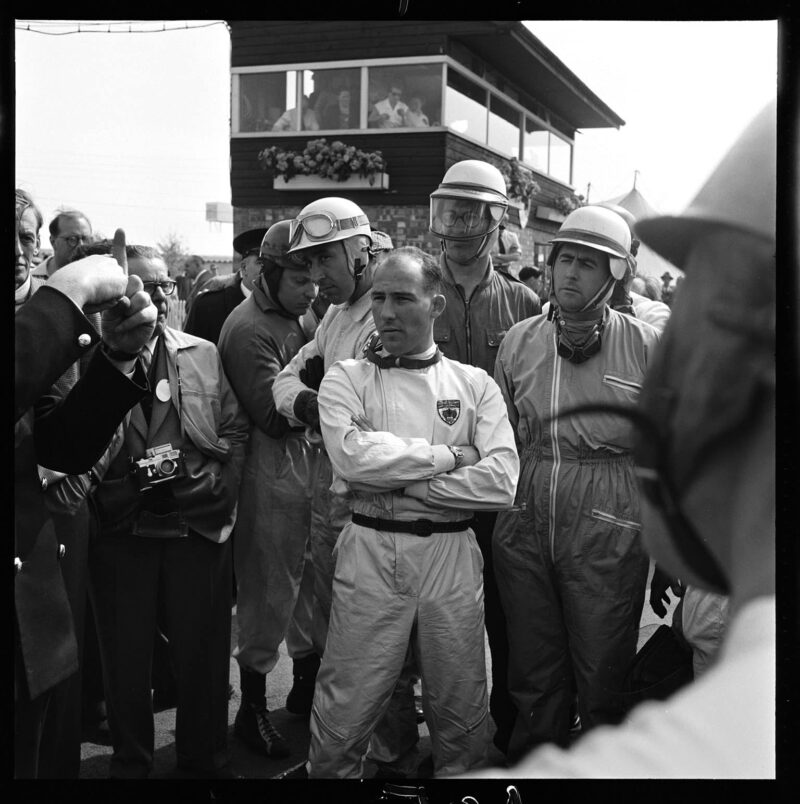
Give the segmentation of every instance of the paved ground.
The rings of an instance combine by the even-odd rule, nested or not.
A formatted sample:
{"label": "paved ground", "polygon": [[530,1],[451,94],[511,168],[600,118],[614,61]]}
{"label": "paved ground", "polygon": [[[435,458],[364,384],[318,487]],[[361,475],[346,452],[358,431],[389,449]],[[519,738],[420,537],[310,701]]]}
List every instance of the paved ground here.
{"label": "paved ground", "polygon": [[[268,677],[268,705],[272,722],[288,742],[293,754],[288,759],[274,760],[252,753],[233,736],[233,722],[240,700],[238,687],[239,675],[236,661],[231,659],[231,682],[235,691],[229,708],[231,767],[236,774],[246,779],[271,779],[305,759],[309,741],[308,718],[290,714],[284,709],[285,700],[292,683],[292,664],[282,645],[280,659],[275,669]],[[166,779],[175,766],[175,747],[174,742],[175,710],[171,709],[155,714],[155,745],[154,768],[150,778]],[[82,746],[81,779],[107,779],[111,750],[109,746],[86,742]],[[665,620],[659,620],[650,609],[649,604],[645,600],[639,640],[640,646],[662,622],[670,622],[671,607]],[[423,758],[430,754],[430,742],[427,727],[423,723],[420,727],[420,754]],[[489,760],[492,764],[502,764],[502,755],[491,745]],[[277,800],[299,801],[297,783],[290,783],[293,790],[292,795]],[[374,766],[368,762],[365,775],[368,779],[376,771]],[[486,645],[487,677],[491,679],[488,644]],[[236,620],[234,608],[232,643],[236,638]],[[506,796],[496,800],[506,804]]]}

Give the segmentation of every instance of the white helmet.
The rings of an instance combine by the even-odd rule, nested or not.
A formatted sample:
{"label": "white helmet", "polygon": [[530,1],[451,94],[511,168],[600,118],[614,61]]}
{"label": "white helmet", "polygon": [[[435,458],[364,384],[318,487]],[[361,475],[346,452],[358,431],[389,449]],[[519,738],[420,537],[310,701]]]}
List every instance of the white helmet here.
{"label": "white helmet", "polygon": [[[506,184],[502,174],[495,166],[480,160],[465,160],[452,165],[447,171],[440,185],[431,195],[429,228],[432,233],[441,239],[464,240],[487,236],[499,226],[508,207]],[[465,206],[464,201],[472,203]]]}
{"label": "white helmet", "polygon": [[352,201],[339,197],[326,197],[307,204],[291,223],[289,253],[313,247],[321,244],[344,240],[359,235],[364,235],[372,242],[370,223],[362,209]]}
{"label": "white helmet", "polygon": [[[563,243],[573,243],[586,246],[608,254],[611,274],[617,280],[623,279],[628,271],[635,271],[635,261],[631,252],[631,230],[626,219],[616,212],[605,206],[599,205],[587,205],[574,210],[567,216],[558,232],[550,242],[554,244]],[[552,266],[558,249],[553,248],[548,258],[548,263]]]}

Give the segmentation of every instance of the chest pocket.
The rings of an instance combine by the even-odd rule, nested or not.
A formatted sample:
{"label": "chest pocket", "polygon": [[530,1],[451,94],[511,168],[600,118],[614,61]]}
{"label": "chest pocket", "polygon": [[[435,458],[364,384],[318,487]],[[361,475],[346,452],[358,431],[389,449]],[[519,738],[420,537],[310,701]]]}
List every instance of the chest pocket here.
{"label": "chest pocket", "polygon": [[634,378],[622,372],[617,372],[612,370],[604,373],[602,379],[603,385],[607,388],[613,389],[619,395],[626,400],[632,402],[637,401],[642,388],[642,384],[639,378]]}
{"label": "chest pocket", "polygon": [[487,343],[489,347],[497,348],[505,337],[507,330],[490,329],[486,331]]}

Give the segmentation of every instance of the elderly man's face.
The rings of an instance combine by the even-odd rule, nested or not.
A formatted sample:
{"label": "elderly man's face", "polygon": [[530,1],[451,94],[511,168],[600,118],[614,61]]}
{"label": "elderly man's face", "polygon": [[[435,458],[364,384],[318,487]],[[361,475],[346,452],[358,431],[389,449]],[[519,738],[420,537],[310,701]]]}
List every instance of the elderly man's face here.
{"label": "elderly man's face", "polygon": [[27,207],[17,221],[15,244],[15,289],[19,288],[26,280],[30,272],[33,263],[33,259],[39,247],[38,222],[35,214],[32,208]]}

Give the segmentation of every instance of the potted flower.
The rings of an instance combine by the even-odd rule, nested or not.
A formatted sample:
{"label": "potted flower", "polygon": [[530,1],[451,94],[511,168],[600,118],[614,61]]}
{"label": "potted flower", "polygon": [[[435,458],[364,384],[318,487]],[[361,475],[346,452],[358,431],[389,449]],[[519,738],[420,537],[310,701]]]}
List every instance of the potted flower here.
{"label": "potted flower", "polygon": [[[300,153],[275,146],[268,147],[258,153],[258,160],[263,170],[272,176],[274,189],[313,189],[332,182],[347,182],[354,186],[373,187],[378,181],[378,187],[388,188],[388,177],[385,172],[387,165],[381,151],[366,152],[338,140],[328,143],[325,137],[307,141],[306,148]],[[306,180],[301,177],[313,177]]]}
{"label": "potted flower", "polygon": [[518,201],[524,208],[529,208],[532,200],[540,191],[540,186],[533,177],[532,172],[521,165],[515,157],[511,158],[500,166],[500,170],[505,179],[509,198]]}
{"label": "potted flower", "polygon": [[582,195],[570,194],[565,194],[556,198],[553,204],[555,208],[565,216],[585,204],[584,198]]}

